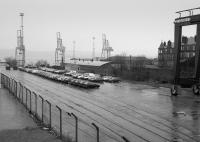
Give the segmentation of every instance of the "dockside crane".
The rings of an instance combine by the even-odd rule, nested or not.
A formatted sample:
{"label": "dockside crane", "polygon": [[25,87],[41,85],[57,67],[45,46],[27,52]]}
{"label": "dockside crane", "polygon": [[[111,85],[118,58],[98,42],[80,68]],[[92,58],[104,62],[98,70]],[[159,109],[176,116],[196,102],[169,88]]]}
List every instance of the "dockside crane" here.
{"label": "dockside crane", "polygon": [[58,66],[64,63],[65,61],[65,46],[63,46],[61,37],[60,32],[57,32],[57,46],[55,52],[55,65],[59,65]]}
{"label": "dockside crane", "polygon": [[95,57],[95,37],[92,37],[92,42],[93,40],[92,45],[92,58],[94,61]]}
{"label": "dockside crane", "polygon": [[24,29],[23,23],[23,19],[24,13],[20,13],[21,21],[21,23],[20,30],[17,30],[17,46],[15,52],[15,58],[17,62],[17,66],[21,66],[24,67],[25,65],[25,49],[24,42],[24,38],[23,27]]}
{"label": "dockside crane", "polygon": [[108,59],[111,55],[111,51],[112,53],[113,49],[109,44],[109,41],[107,39],[105,34],[103,34],[102,37],[103,46],[102,49],[101,58],[106,59]]}

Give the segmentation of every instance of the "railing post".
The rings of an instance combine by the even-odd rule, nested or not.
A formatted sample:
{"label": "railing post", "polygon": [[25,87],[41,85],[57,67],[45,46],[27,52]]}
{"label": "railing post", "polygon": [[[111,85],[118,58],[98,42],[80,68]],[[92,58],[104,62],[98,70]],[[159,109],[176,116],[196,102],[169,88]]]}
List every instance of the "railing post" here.
{"label": "railing post", "polygon": [[20,91],[19,95],[20,101],[23,105],[23,96],[22,98],[23,94],[23,87],[21,83],[20,84]]}
{"label": "railing post", "polygon": [[15,92],[15,88],[14,79],[12,79],[12,86],[13,90],[12,88],[13,96],[16,94],[14,94]]}
{"label": "railing post", "polygon": [[16,97],[17,99],[17,94],[18,90],[17,85],[17,81],[15,81],[15,87]]}
{"label": "railing post", "polygon": [[43,112],[44,114],[43,109],[43,105],[44,101],[43,97],[39,95],[39,96],[42,100],[42,123],[43,121]]}
{"label": "railing post", "polygon": [[51,117],[51,104],[47,99],[46,101],[49,105],[49,127],[51,130],[51,122],[52,124],[51,120],[52,122]]}
{"label": "railing post", "polygon": [[10,78],[8,78],[8,89],[10,93]]}
{"label": "railing post", "polygon": [[2,72],[0,75],[1,81],[1,85],[2,83]]}
{"label": "railing post", "polygon": [[14,79],[12,79],[12,93],[14,97]]}
{"label": "railing post", "polygon": [[37,119],[38,114],[37,116],[37,95],[34,91],[33,93],[35,97],[35,116]]}
{"label": "railing post", "polygon": [[56,105],[56,106],[58,109],[60,113],[60,137],[62,140],[62,109]]}
{"label": "railing post", "polygon": [[30,109],[29,113],[33,112],[32,111],[32,96],[31,95],[32,95],[30,90],[27,91],[29,91],[29,95],[30,95],[29,97],[30,101],[29,99],[30,105]]}
{"label": "railing post", "polygon": [[22,88],[22,104],[24,104],[24,100],[23,102],[24,98],[23,100],[24,96],[24,86],[22,85],[21,84]]}
{"label": "railing post", "polygon": [[70,116],[73,116],[75,119],[75,142],[78,142],[78,118],[75,114],[71,113],[66,113]]}
{"label": "railing post", "polygon": [[11,85],[12,83],[11,87],[12,89],[11,90],[13,91],[11,91],[14,97],[14,79],[12,77],[11,81]]}
{"label": "railing post", "polygon": [[10,78],[10,92],[13,96],[12,91],[12,78]]}
{"label": "railing post", "polygon": [[[9,81],[8,82],[8,77],[6,75],[6,88],[9,89],[8,87]],[[9,90],[8,89],[8,91],[9,91]]]}
{"label": "railing post", "polygon": [[12,93],[11,88],[11,78],[9,78],[9,89],[10,93]]}
{"label": "railing post", "polygon": [[2,73],[0,73],[0,77],[1,79],[0,84],[2,84]]}
{"label": "railing post", "polygon": [[126,137],[122,136],[122,139],[126,142],[130,142]]}
{"label": "railing post", "polygon": [[94,123],[92,123],[92,124],[95,128],[97,131],[97,142],[99,142],[99,127]]}
{"label": "railing post", "polygon": [[8,76],[8,87],[10,93],[10,78]]}
{"label": "railing post", "polygon": [[9,79],[6,75],[7,81],[7,88],[9,92]]}
{"label": "railing post", "polygon": [[19,84],[16,80],[16,95],[17,99],[19,99],[18,94],[19,89],[18,84]]}
{"label": "railing post", "polygon": [[28,109],[27,101],[28,101],[27,95],[28,91],[26,87],[25,86],[26,98],[26,109]]}

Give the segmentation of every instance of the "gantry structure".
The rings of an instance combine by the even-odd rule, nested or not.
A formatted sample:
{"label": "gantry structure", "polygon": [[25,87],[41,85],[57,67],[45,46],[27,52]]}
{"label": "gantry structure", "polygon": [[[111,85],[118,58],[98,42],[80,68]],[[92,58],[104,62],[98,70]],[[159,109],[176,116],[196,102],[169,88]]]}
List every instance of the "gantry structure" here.
{"label": "gantry structure", "polygon": [[105,34],[102,34],[102,39],[103,45],[102,49],[101,58],[108,59],[111,55],[112,50],[113,52],[113,48],[109,45],[109,41],[107,39]]}
{"label": "gantry structure", "polygon": [[60,32],[57,32],[57,46],[55,52],[55,65],[60,65],[64,63],[65,61],[65,47],[63,46],[61,37]]}
{"label": "gantry structure", "polygon": [[[171,89],[172,96],[173,95],[177,95],[177,85],[180,85],[186,87],[193,87],[193,90],[194,94],[199,94],[200,90],[200,42],[200,15],[199,10],[200,12],[200,7],[196,8],[184,10],[176,12],[179,16],[179,17],[175,19],[174,23],[175,27],[174,32],[174,44],[175,54],[174,73],[174,84]],[[184,26],[188,26],[191,25],[196,25],[196,30],[195,43],[196,41],[195,48],[195,55],[193,58],[189,58],[185,61],[181,61],[181,56],[183,52],[182,46],[183,42],[182,35],[182,29]],[[186,67],[186,63],[188,64]]]}
{"label": "gantry structure", "polygon": [[24,13],[20,13],[21,21],[21,23],[20,30],[17,30],[17,46],[15,52],[15,58],[17,62],[17,66],[23,66],[21,67],[25,66],[25,51],[24,40],[24,36],[23,27],[24,29],[23,23],[23,19]]}

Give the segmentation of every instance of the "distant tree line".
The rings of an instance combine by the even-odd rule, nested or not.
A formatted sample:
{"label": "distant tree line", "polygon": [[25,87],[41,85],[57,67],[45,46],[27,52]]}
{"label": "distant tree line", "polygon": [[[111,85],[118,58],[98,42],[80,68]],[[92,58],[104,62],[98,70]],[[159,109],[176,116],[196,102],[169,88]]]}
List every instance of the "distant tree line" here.
{"label": "distant tree line", "polygon": [[7,64],[11,67],[16,67],[17,65],[17,60],[15,58],[11,57],[6,57],[5,60]]}

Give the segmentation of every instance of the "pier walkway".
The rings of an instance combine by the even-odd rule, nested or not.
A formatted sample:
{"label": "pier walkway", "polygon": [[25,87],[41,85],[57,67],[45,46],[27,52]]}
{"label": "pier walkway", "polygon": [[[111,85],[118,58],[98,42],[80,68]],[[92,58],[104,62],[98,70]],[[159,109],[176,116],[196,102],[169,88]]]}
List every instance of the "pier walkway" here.
{"label": "pier walkway", "polygon": [[42,142],[46,141],[51,142],[61,142],[61,140],[57,139],[55,136],[51,135],[47,132],[40,129],[29,115],[24,106],[17,101],[15,97],[9,93],[9,91],[3,88],[2,87],[0,83],[0,142],[26,142],[24,141],[31,142]]}
{"label": "pier walkway", "polygon": [[37,126],[33,121],[26,111],[26,109],[18,102],[16,100],[7,90],[1,88],[0,91],[0,132],[1,130],[10,129],[22,129],[28,127],[35,127]]}

